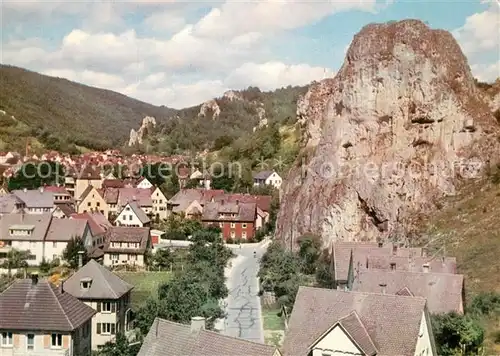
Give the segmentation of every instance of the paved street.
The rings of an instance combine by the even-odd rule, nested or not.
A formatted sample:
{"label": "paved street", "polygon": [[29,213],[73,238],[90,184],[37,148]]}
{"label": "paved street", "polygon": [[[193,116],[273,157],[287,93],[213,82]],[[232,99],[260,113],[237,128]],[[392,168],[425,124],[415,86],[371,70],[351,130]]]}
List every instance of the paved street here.
{"label": "paved street", "polygon": [[[224,333],[229,336],[238,337],[249,340],[264,343],[264,336],[262,328],[261,311],[260,299],[258,295],[259,289],[257,275],[259,268],[259,259],[265,251],[265,247],[254,246],[244,246],[243,244],[241,249],[237,248],[232,249],[239,256],[233,260],[233,267],[227,281],[229,292],[226,311],[227,315]],[[256,257],[252,256],[255,250],[257,253]]]}

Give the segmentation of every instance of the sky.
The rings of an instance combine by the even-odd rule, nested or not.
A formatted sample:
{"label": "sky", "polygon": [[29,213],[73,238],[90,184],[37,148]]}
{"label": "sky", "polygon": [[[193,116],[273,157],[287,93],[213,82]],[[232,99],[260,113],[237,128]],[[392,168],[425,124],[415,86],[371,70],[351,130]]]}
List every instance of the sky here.
{"label": "sky", "polygon": [[152,104],[180,108],[196,105],[212,98],[221,96],[226,90],[257,86],[262,90],[270,90],[289,85],[302,85],[334,75],[343,63],[346,51],[354,35],[364,26],[370,23],[415,18],[423,21],[433,28],[440,28],[452,32],[468,58],[473,74],[482,81],[494,81],[500,74],[500,0],[275,0],[229,0],[225,1],[143,0],[86,1],[74,0],[1,0],[1,63],[18,66],[45,74],[116,91]]}

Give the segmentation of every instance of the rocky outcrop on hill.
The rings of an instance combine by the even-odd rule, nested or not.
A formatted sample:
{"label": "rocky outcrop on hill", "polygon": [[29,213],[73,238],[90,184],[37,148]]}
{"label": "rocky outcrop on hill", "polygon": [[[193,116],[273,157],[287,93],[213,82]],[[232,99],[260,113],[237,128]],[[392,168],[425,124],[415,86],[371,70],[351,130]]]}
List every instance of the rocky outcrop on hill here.
{"label": "rocky outcrop on hill", "polygon": [[306,95],[298,102],[297,113],[304,132],[301,153],[285,184],[277,225],[277,237],[285,242],[287,246],[294,246],[297,238],[304,233],[313,233],[322,236],[324,246],[335,240],[354,240],[405,239],[421,217],[437,208],[437,200],[446,195],[453,195],[460,180],[480,176],[494,157],[498,157],[500,128],[478,91],[465,57],[451,34],[441,30],[432,30],[420,21],[406,20],[401,22],[367,25],[356,35],[348,51],[343,65],[335,77],[313,84]]}
{"label": "rocky outcrop on hill", "polygon": [[198,117],[206,117],[210,115],[211,114],[212,115],[212,119],[215,119],[220,116],[221,110],[215,99],[212,99],[202,104],[199,112]]}
{"label": "rocky outcrop on hill", "polygon": [[153,117],[147,116],[143,118],[143,120],[141,126],[138,131],[131,129],[129,138],[129,142],[128,144],[129,146],[133,146],[138,144],[142,144],[145,137],[152,128],[156,127],[156,119]]}

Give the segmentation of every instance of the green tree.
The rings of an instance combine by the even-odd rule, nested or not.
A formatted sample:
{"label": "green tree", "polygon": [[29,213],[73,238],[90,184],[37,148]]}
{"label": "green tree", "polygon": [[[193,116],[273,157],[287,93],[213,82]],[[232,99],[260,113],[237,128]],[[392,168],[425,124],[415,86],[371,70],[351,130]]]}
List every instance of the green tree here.
{"label": "green tree", "polygon": [[11,276],[11,269],[27,268],[28,266],[27,260],[31,254],[30,250],[24,251],[26,250],[11,249],[7,254],[7,260],[3,263],[3,267],[8,269],[8,275]]}
{"label": "green tree", "polygon": [[160,314],[165,314],[161,310],[163,309],[164,303],[156,298],[152,296],[147,299],[146,301],[137,311],[134,322],[137,328],[141,331],[142,335],[146,335],[148,332],[155,319]]}
{"label": "green tree", "polygon": [[14,176],[9,179],[8,186],[8,190],[14,190],[26,188],[29,189],[36,189],[44,185],[64,184],[64,169],[59,163],[50,161],[45,161],[36,164],[31,162],[25,163],[17,172]]}
{"label": "green tree", "polygon": [[484,331],[480,324],[474,319],[467,315],[463,315],[452,312],[447,314],[432,315],[431,320],[433,332],[435,338],[438,354],[443,356],[464,355],[477,355],[482,346],[484,339]]}
{"label": "green tree", "polygon": [[158,249],[153,256],[153,265],[157,267],[165,268],[169,268],[172,264],[174,261],[174,257],[170,250],[168,249]]}
{"label": "green tree", "polygon": [[319,237],[311,234],[307,234],[302,236],[298,238],[299,243],[299,247],[298,256],[300,257],[302,264],[301,268],[303,273],[308,274],[314,274],[316,269],[317,264],[320,254],[321,241]]}
{"label": "green tree", "polygon": [[179,178],[174,168],[166,179],[165,181],[161,186],[161,190],[164,192],[165,196],[169,199],[179,192],[180,189]]}
{"label": "green tree", "polygon": [[78,236],[71,238],[63,252],[63,258],[68,264],[72,269],[77,269],[79,262],[79,252],[83,252],[82,255],[82,261],[85,266],[89,259],[86,247],[82,238]]}

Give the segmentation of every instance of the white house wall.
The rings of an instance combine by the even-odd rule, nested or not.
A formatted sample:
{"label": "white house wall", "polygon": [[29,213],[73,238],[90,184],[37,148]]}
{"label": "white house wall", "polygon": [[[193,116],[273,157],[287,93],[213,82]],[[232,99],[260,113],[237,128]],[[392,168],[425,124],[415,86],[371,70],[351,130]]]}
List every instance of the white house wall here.
{"label": "white house wall", "polygon": [[429,332],[428,325],[425,312],[423,313],[420,325],[419,334],[416,345],[415,352],[415,356],[434,356],[432,347],[430,334]]}
{"label": "white house wall", "polygon": [[328,355],[328,356],[351,355],[349,356],[358,355],[363,355],[363,354],[344,331],[340,326],[336,326],[316,344],[313,348],[312,356],[323,356]]}

